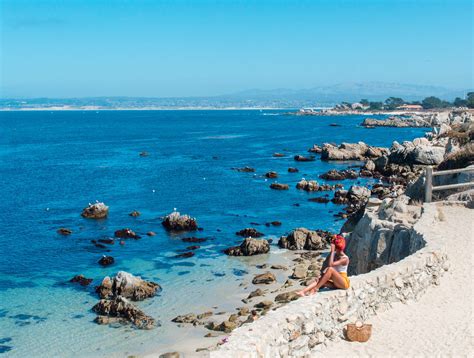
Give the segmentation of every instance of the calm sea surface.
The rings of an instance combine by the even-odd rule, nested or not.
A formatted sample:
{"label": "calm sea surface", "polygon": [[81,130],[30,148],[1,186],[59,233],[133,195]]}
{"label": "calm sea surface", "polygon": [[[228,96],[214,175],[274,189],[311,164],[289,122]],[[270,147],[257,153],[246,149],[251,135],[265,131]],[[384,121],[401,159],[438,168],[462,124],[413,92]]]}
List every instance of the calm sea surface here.
{"label": "calm sea surface", "polygon": [[[294,154],[305,154],[313,143],[362,141],[379,146],[390,146],[392,140],[410,140],[423,134],[424,130],[391,128],[365,129],[359,126],[364,116],[326,117],[293,117],[280,115],[281,111],[68,111],[64,112],[0,112],[0,354],[13,357],[90,356],[128,355],[185,337],[176,337],[169,319],[179,314],[206,310],[234,294],[223,290],[229,282],[241,280],[250,263],[245,259],[228,257],[221,253],[222,249],[240,242],[235,232],[256,222],[282,221],[281,227],[257,227],[269,237],[277,237],[298,226],[338,231],[342,223],[332,216],[342,208],[334,205],[309,202],[308,198],[326,193],[309,194],[294,188],[300,178],[318,179],[318,175],[332,168],[345,168],[352,163],[294,162]],[[113,274],[120,269],[158,282],[164,289],[159,295],[138,305],[162,323],[153,331],[141,331],[125,327],[112,328],[92,323],[95,316],[89,309],[98,301],[92,287],[106,275]],[[209,238],[191,259],[177,259],[172,257],[190,245],[178,240],[185,235],[171,236],[162,229],[160,217],[174,210],[195,216],[204,230],[195,235]],[[125,245],[111,245],[108,252],[93,245],[91,240],[114,236],[113,231],[128,227],[143,235],[141,240],[128,240]],[[94,200],[104,201],[110,208],[109,219],[97,221],[82,219],[81,209]],[[280,174],[278,181],[290,184],[290,191],[273,191],[262,174],[272,169]],[[78,273],[95,279],[91,287],[83,289],[66,282]],[[96,263],[104,252],[116,258],[113,266],[102,268]],[[230,168],[248,166],[256,167],[256,173],[238,173]],[[73,229],[71,236],[61,236],[55,233],[60,226]],[[135,219],[127,214],[134,210],[141,211],[141,216]],[[298,166],[300,173],[287,173],[287,167]],[[275,240],[271,250],[275,254],[280,253]],[[271,157],[276,152],[287,154],[284,158]],[[145,236],[146,231],[156,231],[155,237]],[[139,157],[141,151],[149,151],[149,157]],[[343,183],[347,189],[355,180]]]}

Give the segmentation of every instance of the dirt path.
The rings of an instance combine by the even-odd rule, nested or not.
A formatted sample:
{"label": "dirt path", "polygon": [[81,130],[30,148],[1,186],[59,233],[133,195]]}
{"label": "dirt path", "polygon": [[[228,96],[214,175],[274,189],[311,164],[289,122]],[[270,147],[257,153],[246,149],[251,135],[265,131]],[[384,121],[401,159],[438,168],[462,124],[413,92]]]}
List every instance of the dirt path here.
{"label": "dirt path", "polygon": [[424,230],[427,235],[431,232],[440,232],[448,241],[448,252],[450,264],[450,270],[442,277],[440,286],[429,288],[419,301],[406,304],[395,304],[393,308],[374,317],[368,322],[373,324],[373,333],[371,339],[366,343],[353,343],[345,341],[332,342],[321,349],[321,356],[332,357],[340,356],[345,357],[363,356],[386,357],[415,357],[425,356],[433,357],[448,356],[453,357],[474,356],[474,294],[473,290],[474,274],[474,211],[460,206],[445,206],[439,209],[441,213],[440,220]]}

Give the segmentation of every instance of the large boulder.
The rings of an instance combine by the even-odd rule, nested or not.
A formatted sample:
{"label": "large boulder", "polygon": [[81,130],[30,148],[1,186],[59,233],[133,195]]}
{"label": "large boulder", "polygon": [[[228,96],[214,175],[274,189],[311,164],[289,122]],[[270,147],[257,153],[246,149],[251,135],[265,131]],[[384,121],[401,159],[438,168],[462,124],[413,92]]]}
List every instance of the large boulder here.
{"label": "large boulder", "polygon": [[259,274],[254,277],[252,281],[253,284],[269,284],[275,282],[276,282],[276,278],[274,274],[270,272],[264,272],[266,273]]}
{"label": "large boulder", "polygon": [[143,280],[141,277],[136,276],[124,271],[119,271],[114,278],[107,276],[103,279],[101,285],[96,287],[96,291],[101,298],[107,298],[121,296],[136,301],[140,301],[153,296],[162,288],[157,283]]}
{"label": "large boulder", "polygon": [[349,270],[349,274],[353,275],[365,273],[384,265],[396,262],[411,254],[424,246],[424,239],[413,230],[413,224],[418,220],[421,215],[421,206],[408,205],[409,197],[402,195],[395,199],[384,199],[377,210],[366,210],[365,213],[355,226],[354,230],[348,238],[347,243],[346,252],[350,259]]}
{"label": "large boulder", "polygon": [[162,224],[167,230],[172,231],[193,231],[198,229],[196,219],[191,217],[187,215],[180,215],[180,213],[175,211],[165,217]]}
{"label": "large boulder", "polygon": [[268,253],[270,249],[270,246],[267,240],[262,239],[260,240],[251,238],[247,238],[240,244],[242,245],[229,248],[224,251],[227,255],[232,256],[250,256]]}
{"label": "large boulder", "polygon": [[350,202],[355,203],[363,202],[367,201],[370,196],[371,196],[371,192],[368,188],[361,186],[357,186],[353,185],[355,186],[351,186],[348,192],[347,197]]}
{"label": "large boulder", "polygon": [[327,242],[317,231],[309,230],[305,228],[297,228],[292,231],[286,236],[281,237],[278,243],[279,247],[284,248],[291,250],[322,250],[327,247]]}
{"label": "large boulder", "polygon": [[85,208],[84,208],[81,214],[84,218],[95,219],[99,219],[106,218],[108,214],[109,210],[109,207],[102,202],[98,202],[93,204],[88,203],[90,204]]}
{"label": "large boulder", "polygon": [[363,142],[359,142],[357,143],[343,143],[338,147],[334,145],[326,143],[323,146],[321,153],[321,160],[364,160],[372,158],[376,158],[389,153],[386,148],[374,147],[368,145]]}
{"label": "large boulder", "polygon": [[154,319],[146,314],[122,296],[118,296],[113,299],[102,299],[91,309],[98,314],[98,316],[95,321],[100,324],[108,324],[114,322],[129,322],[139,329],[150,329],[155,327],[156,323]]}
{"label": "large boulder", "polygon": [[404,142],[402,145],[395,141],[393,143],[388,157],[389,163],[408,165],[439,165],[443,160],[446,150],[444,146],[434,146],[426,142],[426,140],[416,139],[412,142]]}

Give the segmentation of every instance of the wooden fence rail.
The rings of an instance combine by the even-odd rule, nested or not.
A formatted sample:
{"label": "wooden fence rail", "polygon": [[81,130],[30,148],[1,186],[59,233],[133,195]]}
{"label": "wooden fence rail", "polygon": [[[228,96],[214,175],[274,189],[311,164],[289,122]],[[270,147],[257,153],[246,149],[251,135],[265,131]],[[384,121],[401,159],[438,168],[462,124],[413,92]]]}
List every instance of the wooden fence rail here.
{"label": "wooden fence rail", "polygon": [[454,174],[466,172],[474,172],[474,167],[470,167],[466,168],[450,170],[439,171],[433,172],[433,168],[430,166],[428,166],[425,171],[425,202],[432,202],[432,195],[433,191],[438,191],[452,189],[474,186],[474,181],[471,181],[463,183],[454,184],[437,186],[433,186],[433,177],[438,176]]}

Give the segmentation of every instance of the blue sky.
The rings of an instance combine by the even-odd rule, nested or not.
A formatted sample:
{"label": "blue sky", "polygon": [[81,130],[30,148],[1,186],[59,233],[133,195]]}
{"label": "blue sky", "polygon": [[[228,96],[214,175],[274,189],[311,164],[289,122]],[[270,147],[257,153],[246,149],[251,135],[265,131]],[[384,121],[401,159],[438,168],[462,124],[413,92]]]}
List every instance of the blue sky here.
{"label": "blue sky", "polygon": [[377,81],[434,85],[457,89],[473,88],[473,9],[471,0],[381,0],[243,1],[190,1],[131,0],[127,1],[81,0],[1,0],[1,97],[142,96],[197,96],[229,93],[252,88],[307,88],[338,83]]}

